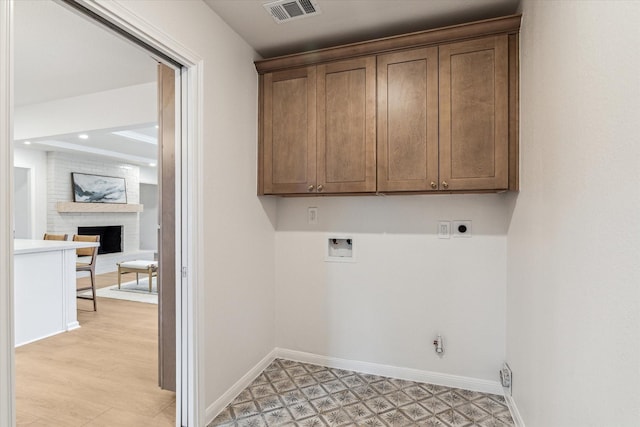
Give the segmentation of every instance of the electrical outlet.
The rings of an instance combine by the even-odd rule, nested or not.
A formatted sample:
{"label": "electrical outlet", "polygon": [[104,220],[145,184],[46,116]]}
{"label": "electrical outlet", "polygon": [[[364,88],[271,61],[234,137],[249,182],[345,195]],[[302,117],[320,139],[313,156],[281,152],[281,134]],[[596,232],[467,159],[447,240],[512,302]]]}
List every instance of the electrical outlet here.
{"label": "electrical outlet", "polygon": [[502,368],[499,372],[500,377],[502,386],[505,390],[505,392],[511,395],[512,389],[512,383],[513,381],[512,372],[508,364],[505,361]]}
{"label": "electrical outlet", "polygon": [[457,220],[453,222],[453,237],[458,238],[470,238],[472,235],[472,220]]}
{"label": "electrical outlet", "polygon": [[450,237],[450,228],[451,224],[450,221],[439,221],[438,224],[438,237],[441,239],[449,239]]}
{"label": "electrical outlet", "polygon": [[308,224],[315,225],[319,224],[318,223],[318,208],[316,207],[308,207],[308,214],[307,218]]}

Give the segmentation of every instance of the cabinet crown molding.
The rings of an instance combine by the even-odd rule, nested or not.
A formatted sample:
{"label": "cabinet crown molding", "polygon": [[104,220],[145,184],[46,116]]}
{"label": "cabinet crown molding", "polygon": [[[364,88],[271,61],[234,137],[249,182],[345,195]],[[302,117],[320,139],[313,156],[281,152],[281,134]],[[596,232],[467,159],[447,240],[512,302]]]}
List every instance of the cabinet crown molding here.
{"label": "cabinet crown molding", "polygon": [[521,14],[496,18],[411,33],[349,44],[261,60],[254,62],[256,69],[259,74],[333,61],[347,58],[384,53],[400,49],[434,45],[444,43],[459,41],[498,34],[510,34],[519,32],[521,20]]}

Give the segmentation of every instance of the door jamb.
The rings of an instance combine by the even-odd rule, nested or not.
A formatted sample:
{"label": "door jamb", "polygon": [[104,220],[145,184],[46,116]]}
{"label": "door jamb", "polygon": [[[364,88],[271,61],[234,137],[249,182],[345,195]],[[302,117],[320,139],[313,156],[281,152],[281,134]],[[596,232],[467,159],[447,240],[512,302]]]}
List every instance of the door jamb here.
{"label": "door jamb", "polygon": [[13,186],[12,166],[13,153],[12,146],[13,124],[13,78],[12,74],[13,56],[13,0],[9,1],[0,1],[0,184],[0,318],[0,426],[14,426],[16,421],[14,392],[15,388],[14,369],[13,286],[13,245],[12,220],[13,216],[11,194]]}

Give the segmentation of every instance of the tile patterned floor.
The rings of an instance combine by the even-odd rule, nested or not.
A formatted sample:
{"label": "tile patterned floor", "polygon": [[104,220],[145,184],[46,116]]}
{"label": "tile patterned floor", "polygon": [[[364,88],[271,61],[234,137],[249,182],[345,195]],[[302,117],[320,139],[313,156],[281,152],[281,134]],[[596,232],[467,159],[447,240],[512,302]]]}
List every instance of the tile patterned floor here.
{"label": "tile patterned floor", "polygon": [[239,394],[216,418],[209,426],[239,427],[286,426],[314,427],[341,426],[385,427],[392,426],[469,427],[512,427],[514,424],[505,401],[502,396],[383,377],[280,359],[276,359],[259,376],[253,383]]}

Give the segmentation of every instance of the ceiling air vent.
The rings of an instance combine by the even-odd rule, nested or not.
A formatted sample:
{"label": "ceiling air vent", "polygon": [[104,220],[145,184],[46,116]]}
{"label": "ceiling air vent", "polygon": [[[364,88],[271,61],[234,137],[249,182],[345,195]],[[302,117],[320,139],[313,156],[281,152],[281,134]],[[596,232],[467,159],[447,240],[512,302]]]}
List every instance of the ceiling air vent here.
{"label": "ceiling air vent", "polygon": [[264,8],[268,11],[277,23],[282,23],[297,19],[319,14],[320,11],[315,0],[278,0],[264,4],[263,3]]}

